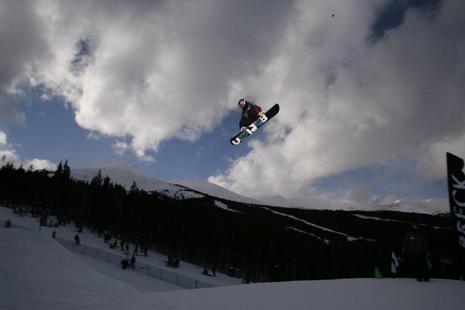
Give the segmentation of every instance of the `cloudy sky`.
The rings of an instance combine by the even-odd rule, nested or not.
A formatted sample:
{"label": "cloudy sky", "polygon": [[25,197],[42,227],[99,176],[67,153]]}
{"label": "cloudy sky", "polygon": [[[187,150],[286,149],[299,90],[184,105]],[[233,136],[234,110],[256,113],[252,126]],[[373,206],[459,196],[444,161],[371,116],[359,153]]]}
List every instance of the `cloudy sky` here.
{"label": "cloudy sky", "polygon": [[[210,0],[122,1],[0,0],[0,155],[9,161],[39,168],[50,168],[67,158],[73,168],[101,166],[116,162],[125,162],[161,180],[205,179],[251,197],[275,195],[291,198],[312,198],[359,203],[377,200],[446,198],[445,151],[465,158],[465,2],[461,0],[343,0],[218,1]],[[228,139],[238,130],[239,113],[236,102],[242,96],[266,108],[277,102],[281,105],[280,114],[243,145],[231,146]]]}

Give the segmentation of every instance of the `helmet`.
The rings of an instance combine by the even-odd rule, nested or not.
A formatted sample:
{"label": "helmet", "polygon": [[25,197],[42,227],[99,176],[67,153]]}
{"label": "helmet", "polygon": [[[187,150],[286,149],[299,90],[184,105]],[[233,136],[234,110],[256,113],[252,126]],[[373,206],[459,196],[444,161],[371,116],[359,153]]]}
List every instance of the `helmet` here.
{"label": "helmet", "polygon": [[245,103],[245,99],[243,98],[241,98],[240,100],[239,98],[238,105],[240,105],[241,101],[244,101]]}

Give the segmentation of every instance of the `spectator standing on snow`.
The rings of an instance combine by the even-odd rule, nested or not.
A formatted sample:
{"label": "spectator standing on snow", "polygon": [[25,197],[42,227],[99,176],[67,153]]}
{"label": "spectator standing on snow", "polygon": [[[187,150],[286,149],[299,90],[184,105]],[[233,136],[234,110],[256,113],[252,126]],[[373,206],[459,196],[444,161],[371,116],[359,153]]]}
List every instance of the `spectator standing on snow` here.
{"label": "spectator standing on snow", "polygon": [[9,219],[5,222],[4,227],[7,228],[11,228],[12,227],[12,223],[10,219]]}
{"label": "spectator standing on snow", "polygon": [[129,258],[127,254],[125,255],[124,256],[122,260],[121,263],[123,269],[127,269],[129,266]]}
{"label": "spectator standing on snow", "polygon": [[406,263],[408,269],[409,275],[413,276],[419,281],[429,281],[429,271],[427,258],[428,252],[428,246],[427,241],[425,236],[419,232],[419,228],[415,226],[413,231],[408,232],[404,238],[403,243],[403,251],[405,255]]}

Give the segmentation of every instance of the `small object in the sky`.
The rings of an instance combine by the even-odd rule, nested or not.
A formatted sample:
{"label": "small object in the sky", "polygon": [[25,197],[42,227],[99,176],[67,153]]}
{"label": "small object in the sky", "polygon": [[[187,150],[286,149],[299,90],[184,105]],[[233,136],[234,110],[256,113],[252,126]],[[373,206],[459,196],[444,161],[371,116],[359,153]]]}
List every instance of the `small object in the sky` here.
{"label": "small object in the sky", "polygon": [[266,112],[260,117],[251,124],[230,139],[230,143],[234,145],[236,145],[240,144],[241,140],[243,140],[254,133],[257,129],[263,125],[273,117],[279,112],[279,104],[275,104]]}
{"label": "small object in the sky", "polygon": [[331,17],[334,18],[335,16],[334,12],[333,14],[332,12]]}

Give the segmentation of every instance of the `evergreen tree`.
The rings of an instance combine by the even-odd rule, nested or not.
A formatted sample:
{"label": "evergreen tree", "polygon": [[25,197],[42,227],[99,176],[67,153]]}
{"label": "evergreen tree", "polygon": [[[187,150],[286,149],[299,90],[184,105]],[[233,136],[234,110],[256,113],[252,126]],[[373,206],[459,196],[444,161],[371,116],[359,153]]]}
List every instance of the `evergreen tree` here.
{"label": "evergreen tree", "polygon": [[63,174],[63,166],[61,161],[60,161],[55,172],[55,176],[57,177],[61,177]]}
{"label": "evergreen tree", "polygon": [[65,180],[70,180],[71,176],[71,172],[70,168],[68,164],[68,160],[66,160],[64,164],[63,171],[63,175]]}
{"label": "evergreen tree", "polygon": [[99,169],[98,173],[91,181],[91,186],[98,187],[102,185],[103,181],[101,170]]}
{"label": "evergreen tree", "polygon": [[103,187],[106,189],[110,189],[111,187],[111,180],[108,176],[105,176],[104,180],[103,178]]}
{"label": "evergreen tree", "polygon": [[139,189],[137,186],[136,182],[133,182],[130,188],[130,193],[138,193]]}

